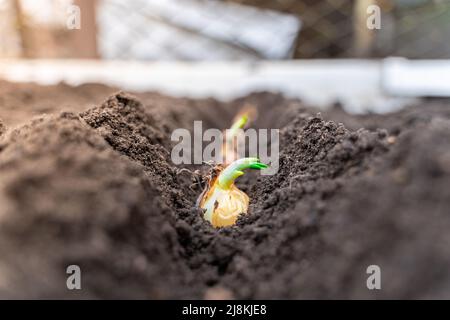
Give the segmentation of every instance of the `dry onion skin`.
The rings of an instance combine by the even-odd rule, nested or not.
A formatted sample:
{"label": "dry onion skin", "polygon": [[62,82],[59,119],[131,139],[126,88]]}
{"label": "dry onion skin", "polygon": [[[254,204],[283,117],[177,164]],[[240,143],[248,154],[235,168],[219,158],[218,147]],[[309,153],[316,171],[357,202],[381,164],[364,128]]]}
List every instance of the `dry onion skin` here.
{"label": "dry onion skin", "polygon": [[259,170],[267,168],[269,166],[260,162],[258,158],[242,158],[231,163],[216,176],[211,179],[207,187],[201,195],[198,201],[199,207],[205,210],[204,217],[209,222],[215,227],[222,227],[231,226],[235,224],[240,214],[245,214],[248,212],[249,198],[246,193],[237,188],[234,183],[237,178],[245,173],[241,170],[250,169],[254,169]]}

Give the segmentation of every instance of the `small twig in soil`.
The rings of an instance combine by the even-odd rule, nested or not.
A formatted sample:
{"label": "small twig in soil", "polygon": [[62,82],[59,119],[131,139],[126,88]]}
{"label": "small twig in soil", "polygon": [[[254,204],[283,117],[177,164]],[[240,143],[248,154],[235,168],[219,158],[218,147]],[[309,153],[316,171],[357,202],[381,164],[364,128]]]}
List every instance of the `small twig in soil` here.
{"label": "small twig in soil", "polygon": [[198,185],[202,186],[203,182],[202,175],[199,170],[192,171],[186,168],[182,168],[180,169],[176,169],[176,174],[177,176],[185,172],[189,173],[191,177],[194,181],[194,183],[189,186],[189,188],[191,191],[195,191],[193,187],[197,185]]}
{"label": "small twig in soil", "polygon": [[303,175],[304,174],[299,174],[295,176],[291,178],[290,177],[289,184],[289,189],[292,189],[292,185],[293,181],[295,181],[297,179],[302,177]]}

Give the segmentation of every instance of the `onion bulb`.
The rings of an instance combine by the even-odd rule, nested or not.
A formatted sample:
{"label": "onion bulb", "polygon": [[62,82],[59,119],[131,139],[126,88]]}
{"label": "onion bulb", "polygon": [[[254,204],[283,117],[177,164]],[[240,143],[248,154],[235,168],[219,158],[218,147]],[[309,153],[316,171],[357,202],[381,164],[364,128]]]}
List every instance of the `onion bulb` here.
{"label": "onion bulb", "polygon": [[204,217],[209,222],[215,227],[223,227],[230,226],[235,224],[239,215],[247,213],[249,204],[249,198],[246,193],[236,187],[234,183],[236,178],[244,174],[243,169],[255,169],[260,170],[268,167],[260,162],[258,158],[242,158],[231,163],[217,174],[211,178],[206,188],[200,196],[197,203],[199,207],[205,210]]}

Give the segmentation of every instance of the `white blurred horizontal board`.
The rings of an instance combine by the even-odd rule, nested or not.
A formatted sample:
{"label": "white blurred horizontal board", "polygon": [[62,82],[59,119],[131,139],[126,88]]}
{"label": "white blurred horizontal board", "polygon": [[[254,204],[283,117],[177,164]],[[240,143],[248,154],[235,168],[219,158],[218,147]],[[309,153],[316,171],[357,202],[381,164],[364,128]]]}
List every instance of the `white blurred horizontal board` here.
{"label": "white blurred horizontal board", "polygon": [[388,96],[382,90],[382,60],[346,60],[305,60],[245,62],[153,62],[74,60],[0,60],[0,77],[11,81],[28,82],[36,82],[42,84],[53,84],[63,81],[72,85],[97,82],[115,86],[132,91],[157,91],[171,95],[198,98],[212,97],[221,100],[230,100],[255,91],[266,91],[279,92],[288,97],[298,98],[309,104],[325,108],[339,100],[347,111],[356,113],[373,112],[383,113],[399,109],[409,103],[411,99]]}
{"label": "white blurred horizontal board", "polygon": [[385,91],[389,94],[397,96],[412,97],[450,97],[450,60],[409,60],[402,58],[389,58],[384,60],[383,67],[383,80],[382,84]]}

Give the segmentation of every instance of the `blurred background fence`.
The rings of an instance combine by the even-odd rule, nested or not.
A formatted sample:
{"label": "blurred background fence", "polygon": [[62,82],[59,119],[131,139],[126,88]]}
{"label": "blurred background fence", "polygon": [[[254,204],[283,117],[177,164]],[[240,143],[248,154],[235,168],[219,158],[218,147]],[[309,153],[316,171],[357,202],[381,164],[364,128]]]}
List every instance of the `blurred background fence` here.
{"label": "blurred background fence", "polygon": [[[188,0],[134,0],[130,1],[106,0],[0,0],[0,57],[53,58],[92,58],[158,60],[233,60],[334,58],[403,56],[409,58],[450,58],[450,0]],[[368,16],[367,7],[374,4],[381,8],[381,30],[369,30],[365,24]],[[71,5],[77,5],[81,10],[81,30],[67,28]]]}

